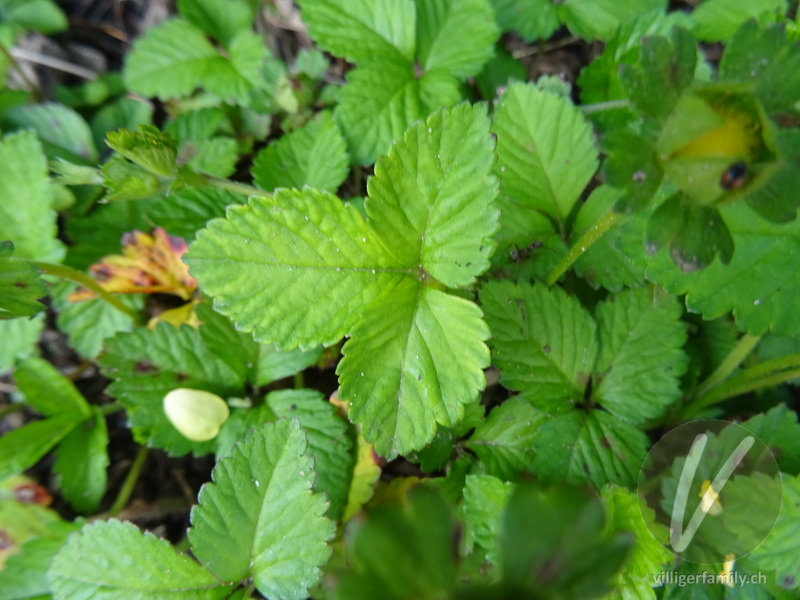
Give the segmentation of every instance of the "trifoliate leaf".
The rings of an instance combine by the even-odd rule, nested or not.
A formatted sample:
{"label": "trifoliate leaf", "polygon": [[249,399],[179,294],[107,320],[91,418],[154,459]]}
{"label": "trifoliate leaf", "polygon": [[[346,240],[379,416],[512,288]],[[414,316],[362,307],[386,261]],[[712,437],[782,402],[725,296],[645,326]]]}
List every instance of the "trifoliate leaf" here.
{"label": "trifoliate leaf", "polygon": [[347,501],[353,467],[352,444],[345,421],[336,415],[334,406],[315,390],[282,390],[269,393],[265,398],[265,403],[277,418],[299,419],[301,427],[306,431],[308,438],[308,448],[305,454],[314,459],[316,478],[313,491],[326,495],[330,504],[326,516],[337,521],[341,516]]}
{"label": "trifoliate leaf", "polygon": [[82,514],[90,514],[96,511],[106,491],[107,474],[106,470],[109,464],[107,448],[109,440],[104,414],[95,407],[92,418],[76,426],[61,442],[56,451],[56,459],[53,468],[58,477],[58,486],[65,498],[76,511]]}
{"label": "trifoliate leaf", "polygon": [[46,285],[39,275],[39,271],[29,262],[13,256],[13,243],[0,241],[0,320],[11,319],[18,317],[30,317],[44,310],[45,306],[38,300],[47,295]]}
{"label": "trifoliate leaf", "polygon": [[92,136],[90,128],[82,116],[72,109],[60,104],[49,103],[26,105],[14,110],[5,117],[17,128],[34,130],[44,145],[49,158],[62,157],[68,159],[70,154],[91,162],[96,162],[98,155]]}
{"label": "trifoliate leaf", "polygon": [[154,329],[137,328],[132,333],[120,333],[107,341],[105,349],[98,362],[103,368],[105,374],[115,380],[108,388],[108,393],[116,397],[128,410],[136,438],[175,455],[181,455],[191,451],[202,453],[211,451],[212,444],[192,442],[177,431],[163,411],[163,400],[167,393],[178,388],[200,389],[225,397],[242,394],[243,381],[229,366],[210,351],[196,330],[188,326],[177,328],[161,322]]}
{"label": "trifoliate leaf", "polygon": [[[200,232],[185,261],[202,284],[204,290],[215,298],[215,308],[224,314],[232,316],[239,330],[253,331],[257,340],[275,343],[286,350],[298,346],[307,350],[321,344],[331,345],[344,336],[366,306],[395,287],[406,275],[408,268],[392,258],[356,209],[344,205],[336,196],[307,189],[302,191],[280,190],[273,199],[252,198],[248,205],[229,207],[226,220],[211,221],[207,229]],[[314,307],[310,310],[298,310],[298,306]]]}
{"label": "trifoliate leaf", "polygon": [[466,78],[477,74],[485,63],[492,57],[494,45],[500,33],[494,21],[493,12],[488,0],[417,0],[417,49],[418,61],[424,71],[440,70],[451,74],[459,78]]}
{"label": "trifoliate leaf", "polygon": [[239,31],[251,29],[254,17],[253,5],[245,0],[179,0],[177,6],[181,15],[194,25],[225,45],[229,44]]}
{"label": "trifoliate leaf", "polygon": [[473,284],[476,276],[487,270],[494,245],[491,237],[497,228],[498,212],[492,204],[496,191],[496,181],[491,175],[493,156],[489,143],[489,126],[485,107],[462,104],[447,112],[441,111],[430,116],[425,125],[418,124],[408,130],[403,139],[392,148],[387,158],[376,165],[375,176],[368,181],[366,208],[371,224],[380,238],[391,244],[390,251],[397,261],[410,267],[418,266],[449,288]]}
{"label": "trifoliate leaf", "polygon": [[464,498],[463,511],[467,529],[466,536],[469,544],[478,544],[486,550],[488,560],[497,563],[497,544],[501,521],[501,516],[509,497],[514,489],[514,484],[505,482],[498,478],[487,475],[467,475],[465,488],[463,492]]}
{"label": "trifoliate leaf", "polygon": [[206,391],[187,388],[177,388],[168,392],[164,398],[163,403],[164,412],[172,425],[187,439],[198,442],[204,442],[214,439],[219,433],[220,429],[230,415],[230,411],[226,402],[217,395]]}
{"label": "trifoliate leaf", "polygon": [[619,2],[615,0],[566,0],[560,4],[555,2],[560,18],[572,33],[588,40],[596,39],[605,40],[611,37],[619,25],[648,10],[660,9],[664,10],[668,7],[666,0],[632,0],[624,2]]}
{"label": "trifoliate leaf", "polygon": [[663,564],[670,562],[674,556],[661,544],[668,541],[669,532],[663,527],[663,538],[657,541],[651,532],[657,527],[653,511],[636,494],[618,486],[605,486],[601,491],[601,497],[608,520],[607,525],[608,531],[633,533],[634,545],[629,559],[616,578],[623,600],[655,600],[656,596],[654,589],[654,576],[663,571]]}
{"label": "trifoliate leaf", "polygon": [[0,338],[6,341],[0,345],[0,372],[4,372],[14,367],[16,361],[26,358],[37,353],[36,344],[40,337],[44,328],[44,321],[43,314],[30,319],[21,318],[5,320],[0,320]]}
{"label": "trifoliate leaf", "polygon": [[481,465],[488,474],[510,482],[516,480],[520,473],[531,471],[534,458],[534,444],[538,430],[547,417],[521,398],[511,398],[492,410],[484,421],[476,427],[474,433],[462,444],[476,454],[481,461]]}
{"label": "trifoliate leaf", "polygon": [[737,0],[704,0],[691,14],[691,19],[697,24],[691,31],[699,40],[709,42],[728,41],[741,25],[753,18],[761,24],[772,23],[781,18],[787,10],[787,0],[756,0],[749,2],[741,2]]}
{"label": "trifoliate leaf", "polygon": [[220,579],[234,581],[252,577],[256,588],[265,596],[279,600],[300,600],[307,597],[309,589],[321,575],[319,570],[331,553],[326,543],[333,537],[336,525],[323,516],[328,506],[324,498],[311,492],[314,476],[314,461],[306,454],[307,440],[297,421],[282,420],[252,432],[244,444],[237,445],[232,456],[220,460],[212,474],[213,482],[205,485],[199,495],[199,505],[192,510],[192,529],[188,532],[194,554]]}
{"label": "trifoliate leaf", "polygon": [[774,571],[777,579],[777,585],[784,589],[794,589],[800,587],[800,562],[796,548],[796,541],[800,535],[800,476],[795,477],[785,476],[782,478],[783,490],[783,500],[780,513],[774,527],[762,544],[751,553],[750,557],[760,569]]}
{"label": "trifoliate leaf", "polygon": [[69,379],[60,373],[51,363],[39,358],[29,358],[18,365],[14,375],[18,390],[24,395],[27,402],[38,412],[46,416],[70,416],[76,422],[90,417],[92,413],[88,404],[83,396]]}
{"label": "trifoliate leaf", "polygon": [[637,64],[623,64],[619,71],[620,80],[627,92],[632,104],[644,115],[661,119],[671,112],[682,92],[694,80],[697,57],[696,43],[690,33],[683,29],[674,28],[670,37],[662,36],[655,36],[643,39]]}
{"label": "trifoliate leaf", "polygon": [[[738,83],[745,83],[752,88],[767,113],[773,113],[790,110],[800,98],[800,83],[794,78],[786,77],[787,73],[796,72],[800,65],[800,44],[789,39],[784,25],[778,24],[760,28],[757,23],[751,21],[744,24],[729,41],[720,63],[719,72],[719,80],[723,82]],[[740,7],[745,8],[751,3],[743,3]],[[762,4],[757,1],[754,5]]]}
{"label": "trifoliate leaf", "polygon": [[366,3],[361,0],[299,0],[303,23],[308,25],[310,35],[320,47],[334,55],[343,57],[353,63],[364,64],[371,62],[399,62],[411,67],[415,52],[415,27],[416,18],[415,3],[410,0],[384,0]]}
{"label": "trifoliate leaf", "polygon": [[441,71],[426,72],[420,77],[415,76],[412,65],[401,62],[381,62],[353,69],[347,76],[348,85],[342,88],[339,103],[335,111],[335,118],[341,127],[347,141],[352,162],[356,164],[373,164],[378,157],[387,153],[392,143],[402,138],[403,132],[416,120],[423,119],[437,108],[451,106],[462,99],[458,80],[451,75]]}
{"label": "trifoliate leaf", "polygon": [[3,167],[0,177],[0,197],[5,199],[0,205],[0,241],[12,240],[17,257],[53,262],[59,262],[64,254],[64,246],[56,237],[56,214],[52,209],[53,191],[48,179],[47,163],[40,144],[33,132],[25,131],[5,136],[0,141],[0,163]]}
{"label": "trifoliate leaf", "polygon": [[496,12],[498,23],[504,31],[513,30],[518,32],[526,41],[530,42],[542,39],[548,39],[557,30],[560,25],[559,17],[555,3],[550,0],[491,0]]}
{"label": "trifoliate leaf", "polygon": [[[121,331],[130,331],[133,326],[132,318],[104,300],[97,298],[81,302],[69,302],[65,297],[74,291],[76,286],[70,285],[62,287],[54,298],[54,303],[58,311],[57,328],[68,336],[70,346],[86,358],[96,358],[101,350],[104,340]],[[121,302],[133,309],[140,311],[144,305],[143,298],[137,295],[117,296]]]}
{"label": "trifoliate leaf", "polygon": [[[495,170],[501,181],[500,197],[510,203],[532,208],[545,214],[560,224],[566,220],[583,190],[598,168],[597,151],[592,141],[592,129],[578,108],[565,98],[541,91],[531,84],[514,83],[510,86],[500,99],[493,127],[498,140],[498,163]],[[504,220],[514,221],[514,213],[503,216]]]}
{"label": "trifoliate leaf", "polygon": [[712,319],[732,311],[740,330],[759,335],[769,330],[781,335],[794,335],[800,332],[800,316],[794,308],[798,291],[796,279],[793,275],[798,267],[796,258],[800,243],[800,222],[796,221],[785,225],[770,223],[756,216],[745,203],[737,202],[719,209],[731,234],[736,250],[728,266],[715,261],[707,268],[691,273],[682,272],[665,251],[659,252],[652,258],[647,270],[647,277],[675,294],[686,294],[686,304],[689,311],[702,313],[705,319]]}
{"label": "trifoliate leaf", "polygon": [[669,405],[682,397],[680,379],[686,371],[688,359],[683,349],[687,337],[685,324],[681,320],[682,308],[677,299],[655,288],[646,287],[620,293],[599,304],[595,311],[600,344],[595,369],[598,383],[593,388],[593,398],[607,410],[623,421],[636,425],[661,416]]}
{"label": "trifoliate leaf", "polygon": [[519,392],[521,398],[548,412],[569,410],[574,404],[582,401],[585,389],[594,366],[597,349],[595,322],[575,298],[570,297],[560,288],[547,289],[544,285],[515,284],[508,282],[497,281],[488,283],[481,289],[481,300],[492,334],[493,364],[500,368],[502,385]]}
{"label": "trifoliate leaf", "polygon": [[113,520],[89,523],[78,533],[71,535],[66,544],[53,560],[48,576],[52,593],[58,598],[108,600],[125,597],[130,600],[142,600],[155,597],[173,598],[177,600],[220,600],[230,595],[231,585],[220,581],[190,558],[179,553],[165,541],[150,533],[142,534],[134,524]]}
{"label": "trifoliate leaf", "polygon": [[329,114],[325,111],[302,128],[286,135],[260,152],[254,160],[251,173],[256,184],[267,190],[284,187],[301,189],[307,185],[318,190],[335,192],[346,178],[349,171],[346,145],[341,133]]}
{"label": "trifoliate leaf", "polygon": [[373,510],[363,522],[351,521],[351,527],[347,532],[348,561],[352,569],[340,575],[335,597],[339,600],[369,600],[379,597],[395,600],[431,600],[451,597],[456,580],[455,546],[456,526],[449,504],[437,493],[422,486],[409,491],[408,500],[403,509],[396,506],[382,506]]}
{"label": "trifoliate leaf", "polygon": [[353,329],[342,351],[344,357],[336,369],[340,379],[340,398],[351,405],[349,416],[361,425],[361,433],[381,455],[404,454],[423,447],[433,439],[438,423],[450,428],[463,418],[465,404],[473,401],[486,382],[482,369],[489,365],[489,353],[484,341],[490,336],[480,310],[475,304],[407,279],[393,291],[391,296],[369,310]]}
{"label": "trifoliate leaf", "polygon": [[564,481],[575,483],[589,482],[598,488],[608,483],[631,487],[635,484],[649,446],[649,441],[643,433],[606,412],[598,410],[573,410],[567,413],[555,416],[541,425],[534,449],[536,456],[533,472],[547,482]]}
{"label": "trifoliate leaf", "polygon": [[[646,256],[644,240],[645,220],[639,215],[625,215],[584,253],[575,263],[575,272],[595,288],[602,287],[611,292],[618,292],[627,287],[638,287],[644,279]],[[621,191],[606,185],[597,188],[582,206],[573,226],[573,236],[577,239],[592,228],[608,211],[613,210],[621,195]]]}
{"label": "trifoliate leaf", "polygon": [[632,541],[629,535],[607,531],[602,506],[594,496],[573,488],[561,487],[541,488],[530,481],[517,486],[510,496],[502,518],[498,545],[504,581],[511,585],[512,592],[504,598],[599,598],[611,591],[611,578],[620,569],[629,553]]}
{"label": "trifoliate leaf", "polygon": [[12,475],[18,474],[37,463],[42,457],[74,428],[78,419],[73,415],[68,414],[33,422],[4,434],[0,441],[0,481]]}

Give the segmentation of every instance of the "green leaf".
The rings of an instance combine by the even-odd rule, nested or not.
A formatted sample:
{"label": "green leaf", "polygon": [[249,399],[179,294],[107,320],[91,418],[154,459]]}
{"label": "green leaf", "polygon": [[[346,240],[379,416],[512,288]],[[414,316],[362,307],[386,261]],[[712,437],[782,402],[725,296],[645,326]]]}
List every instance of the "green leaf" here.
{"label": "green leaf", "polygon": [[61,9],[51,0],[1,0],[0,5],[0,22],[26,30],[31,29],[44,33],[54,33],[67,28],[67,19]]}
{"label": "green leaf", "polygon": [[605,486],[600,493],[608,520],[607,531],[633,533],[634,543],[629,559],[616,578],[616,582],[625,600],[655,600],[656,596],[654,589],[654,576],[664,571],[663,565],[670,562],[673,556],[661,542],[667,543],[669,533],[665,527],[661,527],[662,539],[657,541],[651,532],[656,526],[654,513],[635,493],[618,486]]}
{"label": "green leaf", "polygon": [[177,328],[162,322],[153,329],[138,328],[130,333],[119,333],[107,341],[105,349],[98,362],[107,376],[115,380],[106,391],[118,399],[128,409],[135,436],[140,442],[166,449],[170,454],[179,456],[191,451],[200,454],[212,451],[212,442],[192,442],[179,433],[167,418],[163,410],[163,398],[171,390],[181,388],[204,390],[224,397],[241,395],[244,382],[226,363],[212,353],[202,339],[198,331],[188,326]]}
{"label": "green leaf", "polygon": [[260,37],[248,30],[239,31],[228,47],[229,58],[224,58],[205,37],[203,33],[188,22],[178,19],[173,19],[150,29],[137,41],[127,58],[124,73],[126,86],[131,90],[146,96],[155,96],[163,100],[188,96],[197,88],[201,86],[221,99],[247,105],[250,91],[262,82],[261,66],[268,55]]}
{"label": "green leaf", "polygon": [[121,98],[107,104],[98,110],[90,121],[90,125],[95,145],[104,154],[107,149],[105,142],[108,132],[119,129],[125,129],[133,131],[138,130],[141,125],[151,125],[153,116],[153,108],[150,103],[131,98]]}
{"label": "green leaf", "polygon": [[695,76],[697,57],[696,43],[690,33],[683,29],[674,28],[671,37],[657,36],[643,38],[637,64],[624,64],[620,67],[619,76],[632,104],[644,115],[649,117],[662,118],[669,114],[677,102],[684,89],[691,84]]}
{"label": "green leaf", "polygon": [[[637,287],[643,282],[647,256],[645,250],[644,238],[645,222],[641,216],[634,215],[629,217],[624,216],[583,254],[574,265],[575,272],[594,288],[602,287],[611,292],[618,292],[627,287]],[[596,189],[582,206],[573,226],[573,237],[577,239],[592,228],[609,210],[614,210],[614,205],[620,199],[621,191],[609,186],[601,186]]]}
{"label": "green leaf", "polygon": [[190,187],[160,199],[146,215],[154,224],[163,228],[171,235],[181,237],[189,241],[193,240],[197,232],[208,224],[212,219],[224,217],[226,207],[232,205],[241,203],[244,199],[241,195],[212,188],[198,188]]}
{"label": "green leaf", "polygon": [[700,40],[708,42],[726,41],[734,35],[739,27],[753,18],[761,24],[770,23],[781,19],[786,12],[788,7],[786,0],[755,0],[748,2],[740,2],[736,0],[704,0],[691,14],[691,18],[696,24],[692,32]]}
{"label": "green leaf", "polygon": [[631,487],[635,485],[650,443],[643,433],[606,412],[597,410],[583,411],[573,410],[565,414],[556,415],[542,425],[539,430],[534,450],[536,457],[533,471],[545,482],[566,481],[572,483],[592,483],[597,489],[608,483]]}
{"label": "green leaf", "polygon": [[[719,72],[719,80],[724,82],[745,83],[754,90],[766,112],[773,113],[791,110],[800,97],[800,83],[793,78],[787,78],[785,73],[794,72],[800,68],[800,44],[788,36],[784,24],[776,24],[762,29],[754,22],[750,21],[744,24],[729,41],[720,63]],[[745,2],[742,7],[749,6]]]}
{"label": "green leaf", "polygon": [[281,187],[300,189],[307,185],[318,190],[335,192],[347,177],[349,169],[346,145],[341,133],[329,114],[324,111],[302,128],[284,136],[260,152],[254,160],[251,173],[256,184],[265,189],[272,190]]}
{"label": "green leaf", "polygon": [[371,308],[351,331],[351,337],[342,349],[344,357],[337,367],[340,383],[339,397],[350,404],[349,417],[361,425],[361,432],[365,439],[375,445],[376,452],[382,455],[404,454],[423,447],[434,438],[437,423],[450,428],[463,418],[465,404],[474,401],[485,384],[483,369],[489,365],[489,353],[483,341],[490,336],[478,307],[472,303],[409,280],[395,288],[390,298]]}
{"label": "green leaf", "polygon": [[279,351],[274,344],[259,344],[259,350],[256,368],[257,372],[253,381],[256,386],[263,386],[273,382],[293,375],[315,364],[322,357],[323,350],[321,346],[308,351],[303,351],[298,348],[287,351]]}
{"label": "green leaf", "polygon": [[495,171],[501,180],[500,196],[512,209],[511,215],[504,215],[504,220],[513,221],[518,210],[515,205],[540,211],[560,224],[566,221],[578,199],[598,168],[598,153],[592,141],[592,129],[579,109],[567,99],[539,90],[533,84],[513,83],[500,98],[492,131],[497,135],[499,159]]}
{"label": "green leaf", "polygon": [[110,600],[124,597],[128,600],[143,600],[155,597],[166,597],[177,600],[220,600],[229,596],[232,585],[218,581],[214,576],[188,557],[179,553],[165,541],[150,533],[142,534],[134,524],[113,520],[99,521],[84,526],[80,532],[72,535],[66,544],[53,560],[48,576],[52,593],[58,597],[80,600]]}
{"label": "green leaf", "polygon": [[493,57],[494,45],[500,33],[494,21],[493,11],[487,0],[416,0],[417,12],[417,48],[418,60],[424,71],[441,70],[462,79],[477,74],[485,63]]}
{"label": "green leaf", "polygon": [[30,129],[35,131],[41,141],[56,147],[47,152],[51,158],[63,155],[61,150],[65,150],[70,154],[64,156],[65,160],[72,154],[92,163],[96,162],[98,158],[98,153],[94,143],[90,128],[82,116],[72,109],[62,105],[53,103],[38,104],[22,106],[5,116],[14,127],[21,129]]}
{"label": "green leaf", "polygon": [[561,26],[556,5],[550,0],[491,0],[495,9],[498,23],[504,31],[515,30],[528,42],[549,38]]}
{"label": "green leaf", "polygon": [[372,226],[380,238],[391,244],[390,251],[398,262],[409,267],[421,267],[432,277],[449,287],[471,285],[489,266],[489,259],[494,247],[491,237],[497,228],[498,212],[492,204],[496,191],[496,180],[491,175],[493,156],[489,143],[489,126],[485,106],[462,104],[449,111],[440,111],[429,117],[425,125],[417,124],[407,131],[403,140],[394,145],[387,158],[377,163],[374,177],[369,180],[366,210]]}
{"label": "green leaf", "polygon": [[595,311],[600,343],[595,370],[599,383],[592,391],[597,402],[620,420],[636,425],[660,417],[669,405],[680,399],[683,393],[680,380],[688,365],[688,358],[683,350],[687,337],[685,324],[681,321],[682,307],[675,297],[666,294],[656,288],[645,287],[620,293],[599,304]]}
{"label": "green leaf", "polygon": [[336,415],[334,406],[325,399],[322,394],[314,390],[283,390],[269,393],[265,399],[265,403],[277,418],[297,418],[308,437],[308,447],[306,454],[314,459],[316,478],[313,491],[326,495],[330,504],[326,515],[333,520],[337,520],[342,516],[347,500],[353,467],[352,442],[348,434],[347,424]]}
{"label": "green leaf", "polygon": [[674,294],[686,294],[686,306],[692,312],[702,313],[705,319],[712,319],[732,311],[740,330],[759,335],[769,330],[782,335],[794,335],[800,332],[800,314],[794,310],[795,298],[800,291],[793,275],[797,268],[797,253],[800,246],[800,221],[795,221],[785,225],[770,223],[756,216],[745,203],[737,202],[719,209],[730,232],[736,249],[729,265],[724,265],[717,260],[705,269],[691,273],[683,273],[664,250],[658,253],[651,259],[646,275],[656,283],[665,287]]}
{"label": "green leaf", "polygon": [[750,556],[760,569],[774,571],[777,579],[777,585],[785,589],[794,589],[800,587],[800,562],[796,548],[796,541],[800,535],[800,476],[794,477],[784,476],[782,480],[783,486],[783,500],[780,513],[774,527],[762,544],[753,551]]}
{"label": "green leaf", "polygon": [[455,105],[462,97],[458,80],[451,75],[441,71],[426,72],[420,77],[415,76],[412,65],[396,61],[369,64],[350,71],[347,76],[348,85],[344,86],[340,94],[340,100],[334,114],[346,138],[352,162],[356,164],[373,164],[378,157],[387,153],[392,143],[401,138],[403,133],[414,121],[426,118],[434,109]]}
{"label": "green leaf", "polygon": [[58,486],[66,499],[75,510],[82,514],[90,514],[96,511],[105,493],[107,477],[106,470],[109,464],[107,449],[109,440],[104,414],[95,407],[93,418],[75,427],[61,442],[56,451],[56,459],[53,469],[58,477]]}
{"label": "green leaf", "polygon": [[463,510],[467,530],[466,535],[468,542],[478,544],[486,550],[488,560],[497,564],[497,545],[501,522],[501,517],[509,497],[514,489],[514,484],[504,482],[500,479],[486,475],[467,475],[465,488],[463,492],[464,498]]}
{"label": "green leaf", "polygon": [[[602,173],[606,184],[623,192],[622,197],[617,200],[615,210],[625,213],[641,212],[653,203],[654,197],[660,188],[664,175],[655,147],[655,141],[652,136],[644,135],[625,129],[615,129],[603,138],[603,149],[607,155],[602,167]],[[637,153],[631,153],[629,148],[637,148]]]}
{"label": "green leaf", "polygon": [[510,282],[494,281],[484,286],[481,291],[481,300],[492,335],[493,362],[501,371],[500,381],[505,387],[519,392],[521,398],[548,412],[569,410],[572,405],[582,401],[585,389],[594,366],[597,350],[595,322],[575,298],[570,297],[560,288],[547,289],[544,285],[514,284]]}
{"label": "green leaf", "polygon": [[[133,327],[133,321],[131,317],[102,299],[96,298],[81,302],[69,302],[62,294],[62,298],[56,298],[55,302],[59,310],[57,321],[58,329],[68,336],[70,346],[83,356],[87,358],[96,358],[100,353],[104,340],[122,331],[130,331]],[[118,296],[119,300],[128,306],[138,311],[142,310],[145,302],[141,296],[132,295],[130,296]],[[75,290],[75,286],[65,286],[64,293]]]}
{"label": "green leaf", "polygon": [[547,419],[545,415],[520,398],[510,398],[490,412],[486,420],[476,427],[469,439],[464,442],[464,446],[476,454],[487,473],[507,481],[517,480],[520,473],[531,471],[534,459],[534,445],[539,427]]}
{"label": "green leaf", "polygon": [[371,511],[368,518],[361,523],[352,522],[352,528],[348,530],[348,559],[351,569],[340,575],[335,597],[339,600],[371,600],[375,598],[390,600],[432,600],[451,597],[456,580],[455,547],[456,528],[451,509],[445,500],[434,491],[423,487],[417,487],[410,491],[404,510],[394,506],[384,506]]}
{"label": "green leaf", "polygon": [[73,429],[76,423],[75,415],[62,415],[60,416],[33,422],[4,434],[0,441],[0,481],[12,475],[17,474],[32,466]]}
{"label": "green leaf", "polygon": [[416,18],[415,3],[410,0],[384,0],[366,3],[361,0],[300,0],[298,3],[302,12],[303,22],[308,26],[311,37],[322,49],[355,63],[364,64],[370,62],[399,62],[410,67],[414,59],[415,49],[415,26]]}
{"label": "green leaf", "polygon": [[563,487],[541,489],[530,481],[517,486],[508,500],[500,527],[499,549],[504,580],[513,586],[506,598],[545,598],[586,599],[604,597],[611,589],[611,579],[620,568],[629,553],[632,540],[628,535],[607,531],[604,512],[596,497],[576,489]]}
{"label": "green leaf", "polygon": [[628,0],[621,2],[614,0],[566,0],[558,6],[559,17],[565,23],[572,33],[588,40],[598,39],[606,40],[612,36],[619,25],[646,11],[656,9],[666,10],[668,3],[664,0]]}
{"label": "green leaf", "polygon": [[797,414],[782,404],[772,408],[765,413],[757,415],[746,421],[741,425],[751,431],[768,446],[782,471],[793,475],[800,474],[800,448],[796,442],[800,434],[800,427]]}
{"label": "green leaf", "polygon": [[19,364],[13,375],[19,391],[24,395],[28,403],[38,412],[46,416],[53,417],[62,415],[71,417],[75,422],[91,417],[91,409],[83,396],[69,379],[63,375],[50,363],[40,358],[30,358]]}
{"label": "green leaf", "polygon": [[165,132],[175,137],[180,143],[178,150],[177,159],[180,164],[187,164],[197,171],[220,177],[228,177],[234,173],[238,155],[238,145],[236,139],[223,135],[229,132],[230,124],[224,113],[218,108],[208,107],[181,114],[166,126]]}
{"label": "green leaf", "polygon": [[[302,348],[310,349],[320,344],[330,345],[342,338],[350,329],[362,310],[377,298],[391,291],[405,276],[407,269],[390,255],[355,208],[345,205],[333,195],[306,189],[302,191],[280,190],[273,199],[252,198],[248,205],[229,207],[226,219],[213,221],[198,236],[185,260],[204,291],[215,298],[215,308],[224,314],[232,316],[239,331],[254,331],[257,341],[276,342],[280,349]],[[230,277],[233,272],[239,272],[241,277]]]}
{"label": "green leaf", "polygon": [[227,46],[239,31],[250,29],[253,23],[254,17],[253,5],[245,0],[178,0],[178,11],[191,23]]}
{"label": "green leaf", "polygon": [[213,482],[205,485],[199,494],[199,505],[192,510],[192,526],[189,532],[194,554],[219,578],[231,581],[252,577],[256,588],[264,595],[277,600],[303,599],[320,575],[319,569],[331,553],[326,543],[333,537],[335,525],[324,517],[327,504],[323,497],[311,493],[314,476],[314,462],[306,453],[307,440],[297,421],[281,420],[251,433],[244,444],[237,445],[232,457],[220,460],[212,474]]}
{"label": "green leaf", "polygon": [[0,320],[0,339],[6,340],[0,346],[0,372],[4,372],[14,367],[17,360],[21,360],[37,353],[37,343],[44,328],[44,321],[43,314],[30,319],[20,319]]}
{"label": "green leaf", "polygon": [[47,295],[47,288],[44,281],[40,278],[38,270],[29,262],[13,256],[13,243],[0,241],[0,320],[11,319],[18,317],[28,317],[38,314],[46,307],[38,300]]}
{"label": "green leaf", "polygon": [[57,238],[56,213],[52,210],[53,192],[48,179],[47,162],[34,132],[24,131],[6,136],[0,140],[0,162],[3,166],[0,176],[0,196],[5,199],[0,205],[0,241],[13,240],[16,257],[59,263],[64,254],[64,246]]}

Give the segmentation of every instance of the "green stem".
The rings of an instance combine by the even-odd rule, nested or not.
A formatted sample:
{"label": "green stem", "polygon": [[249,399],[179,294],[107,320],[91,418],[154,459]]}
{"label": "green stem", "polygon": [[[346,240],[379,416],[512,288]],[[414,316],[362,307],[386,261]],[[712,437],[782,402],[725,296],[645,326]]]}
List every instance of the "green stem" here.
{"label": "green stem", "polygon": [[247,196],[258,196],[273,199],[273,194],[265,190],[246,184],[212,176],[205,176],[204,179],[207,185],[218,189],[235,193]]}
{"label": "green stem", "polygon": [[589,114],[622,108],[626,108],[630,106],[629,100],[625,99],[620,99],[618,100],[613,100],[580,106],[581,110],[586,114]]}
{"label": "green stem", "polygon": [[21,411],[28,407],[28,404],[25,402],[18,402],[16,403],[10,404],[4,407],[0,408],[0,420],[4,419],[8,415]]}
{"label": "green stem", "polygon": [[771,373],[765,376],[752,378],[746,370],[738,376],[732,378],[727,382],[711,391],[709,394],[699,399],[698,408],[704,408],[713,404],[760,389],[777,385],[791,380],[800,377],[800,368],[795,368]]}
{"label": "green stem", "polygon": [[563,274],[596,242],[620,219],[621,215],[613,211],[608,211],[594,226],[583,234],[564,257],[552,270],[547,277],[546,284],[550,286],[554,285]]}
{"label": "green stem", "polygon": [[305,387],[304,376],[303,371],[298,371],[294,376],[294,389],[304,389]]}
{"label": "green stem", "polygon": [[761,339],[762,336],[756,336],[749,334],[745,334],[717,368],[711,373],[707,379],[699,384],[694,393],[694,397],[697,398],[704,396],[714,388],[718,386],[724,381],[736,370],[752,351]]}
{"label": "green stem", "polygon": [[105,290],[93,279],[84,273],[67,266],[40,262],[32,263],[41,270],[44,274],[55,276],[75,282],[92,291],[105,301],[130,317],[136,323],[141,323],[141,316],[137,311],[127,306],[116,297]]}
{"label": "green stem", "polygon": [[143,446],[139,450],[130,468],[115,500],[107,514],[108,517],[114,517],[119,514],[128,502],[140,475],[143,467],[149,455],[149,448]]}
{"label": "green stem", "polygon": [[98,407],[100,412],[104,415],[108,415],[119,411],[124,410],[124,406],[116,401],[112,403],[106,404]]}
{"label": "green stem", "polygon": [[800,354],[796,353],[781,357],[763,361],[747,369],[747,373],[749,374],[751,379],[754,378],[788,369],[800,368]]}

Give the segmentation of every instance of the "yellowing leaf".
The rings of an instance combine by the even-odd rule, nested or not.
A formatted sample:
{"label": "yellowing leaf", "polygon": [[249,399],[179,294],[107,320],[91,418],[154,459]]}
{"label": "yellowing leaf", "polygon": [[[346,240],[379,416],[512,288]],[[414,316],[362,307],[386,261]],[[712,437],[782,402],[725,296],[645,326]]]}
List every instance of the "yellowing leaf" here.
{"label": "yellowing leaf", "polygon": [[[122,255],[107,255],[102,261],[91,266],[90,271],[102,288],[112,293],[164,293],[176,295],[188,301],[197,287],[197,281],[189,275],[188,268],[181,259],[188,249],[184,239],[170,236],[161,228],[155,228],[152,235],[137,231],[125,234],[122,241]],[[94,298],[95,294],[89,290],[80,290],[68,296],[70,301],[75,302]]]}

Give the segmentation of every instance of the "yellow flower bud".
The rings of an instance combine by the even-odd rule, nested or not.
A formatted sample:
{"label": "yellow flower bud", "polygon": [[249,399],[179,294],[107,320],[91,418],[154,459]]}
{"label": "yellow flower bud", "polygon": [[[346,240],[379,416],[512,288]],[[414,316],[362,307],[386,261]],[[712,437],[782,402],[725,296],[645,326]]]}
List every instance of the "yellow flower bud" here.
{"label": "yellow flower bud", "polygon": [[190,440],[199,442],[211,440],[218,435],[221,427],[229,417],[230,411],[226,402],[218,396],[207,391],[184,388],[179,388],[171,391],[164,397],[163,405],[164,411],[170,421],[180,433]]}

